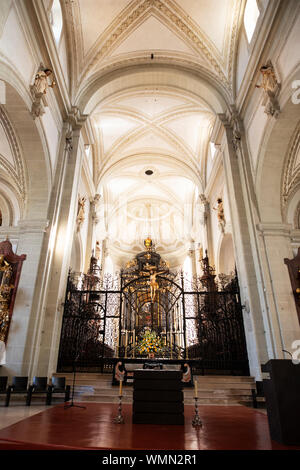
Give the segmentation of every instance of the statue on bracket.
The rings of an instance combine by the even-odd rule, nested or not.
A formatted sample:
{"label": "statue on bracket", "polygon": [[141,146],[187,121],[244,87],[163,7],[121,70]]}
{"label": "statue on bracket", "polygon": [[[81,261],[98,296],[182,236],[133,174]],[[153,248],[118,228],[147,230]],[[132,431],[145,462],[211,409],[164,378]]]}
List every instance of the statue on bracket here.
{"label": "statue on bracket", "polygon": [[213,209],[217,211],[218,225],[221,232],[224,233],[225,231],[226,219],[225,221],[224,211],[223,202],[221,198],[218,198],[217,200],[217,204],[218,204],[216,208],[214,207]]}
{"label": "statue on bracket", "polygon": [[209,204],[204,194],[200,194],[199,197],[200,202],[201,206],[200,211],[200,224],[205,226],[207,222],[207,220],[209,213]]}
{"label": "statue on bracket", "polygon": [[77,224],[77,229],[79,230],[85,219],[85,205],[86,199],[84,196],[78,198],[78,203],[77,220],[76,218]]}
{"label": "statue on bracket", "polygon": [[[33,101],[32,106],[31,113],[34,119],[43,115],[45,111],[44,108],[47,104],[45,96],[49,87],[53,88],[56,84],[53,78],[53,73],[51,69],[45,68],[41,63],[40,67],[35,76],[34,83],[30,87],[30,89]],[[51,76],[52,78],[51,84],[48,81]]]}
{"label": "statue on bracket", "polygon": [[266,64],[259,68],[262,75],[261,85],[256,85],[256,88],[262,88],[264,91],[264,97],[263,104],[265,107],[265,113],[272,116],[276,118],[278,117],[280,111],[280,107],[278,101],[278,97],[281,87],[280,83],[278,83],[275,73],[274,68],[270,60]]}
{"label": "statue on bracket", "polygon": [[99,241],[96,241],[95,256],[98,261],[101,259],[101,250]]}

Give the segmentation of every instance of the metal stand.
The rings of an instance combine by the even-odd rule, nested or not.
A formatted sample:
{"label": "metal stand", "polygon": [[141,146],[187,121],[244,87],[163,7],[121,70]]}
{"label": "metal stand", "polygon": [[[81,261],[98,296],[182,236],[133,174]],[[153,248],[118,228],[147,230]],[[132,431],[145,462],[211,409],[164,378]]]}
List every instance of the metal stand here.
{"label": "metal stand", "polygon": [[202,422],[198,413],[198,397],[194,397],[195,403],[195,414],[192,421],[192,426],[195,427],[202,427]]}
{"label": "metal stand", "polygon": [[114,423],[119,424],[124,424],[124,418],[122,414],[122,395],[119,395],[119,401],[118,414],[114,419]]}
{"label": "metal stand", "polygon": [[75,407],[85,409],[87,408],[84,406],[75,405],[74,402],[75,381],[76,373],[76,363],[78,359],[78,355],[73,364],[73,379],[72,390],[71,403],[68,404],[64,406],[64,409],[67,409],[71,407]]}

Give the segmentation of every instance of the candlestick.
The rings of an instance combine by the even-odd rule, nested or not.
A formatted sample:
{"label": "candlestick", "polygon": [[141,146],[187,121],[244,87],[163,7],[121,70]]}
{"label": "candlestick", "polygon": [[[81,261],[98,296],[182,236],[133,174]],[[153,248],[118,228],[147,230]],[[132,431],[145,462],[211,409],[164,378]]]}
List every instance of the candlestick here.
{"label": "candlestick", "polygon": [[195,427],[202,427],[202,422],[199,415],[198,410],[198,397],[195,396],[194,398],[195,402],[195,414],[192,421],[192,426]]}
{"label": "candlestick", "polygon": [[197,380],[195,380],[194,385],[194,394],[195,398],[198,398],[198,387]]}
{"label": "candlestick", "polygon": [[[118,414],[114,419],[114,423],[119,424],[124,424],[124,418],[122,414],[122,395],[119,395],[119,399]],[[122,382],[120,380],[120,387]]]}

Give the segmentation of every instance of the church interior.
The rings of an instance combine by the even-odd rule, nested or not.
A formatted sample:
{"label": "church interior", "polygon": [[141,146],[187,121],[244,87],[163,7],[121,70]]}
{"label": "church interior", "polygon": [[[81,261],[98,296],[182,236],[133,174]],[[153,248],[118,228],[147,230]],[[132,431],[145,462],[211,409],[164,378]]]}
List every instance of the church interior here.
{"label": "church interior", "polygon": [[242,450],[299,449],[300,343],[300,58],[300,2],[296,0],[0,0],[0,448],[5,450],[114,449]]}

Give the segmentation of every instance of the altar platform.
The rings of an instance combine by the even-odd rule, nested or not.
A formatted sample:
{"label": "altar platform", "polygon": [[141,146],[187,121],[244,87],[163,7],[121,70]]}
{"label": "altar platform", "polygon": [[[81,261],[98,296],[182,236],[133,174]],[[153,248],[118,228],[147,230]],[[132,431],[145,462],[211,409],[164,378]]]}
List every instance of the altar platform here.
{"label": "altar platform", "polygon": [[[87,408],[83,409],[76,407],[65,409],[63,404],[45,410],[0,430],[0,450],[98,450],[102,449],[117,450],[267,450],[285,450],[300,449],[292,446],[284,446],[271,440],[268,425],[267,416],[260,411],[241,406],[200,406],[199,411],[203,424],[202,428],[196,429],[192,427],[192,419],[194,412],[194,406],[185,406],[185,425],[149,425],[132,423],[132,405],[128,404],[123,405],[124,424],[115,424],[113,420],[118,411],[118,405],[105,403],[79,403]],[[2,410],[0,408],[0,420]]]}

